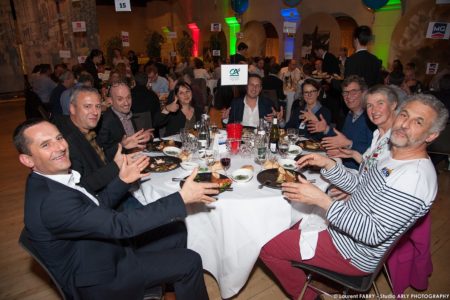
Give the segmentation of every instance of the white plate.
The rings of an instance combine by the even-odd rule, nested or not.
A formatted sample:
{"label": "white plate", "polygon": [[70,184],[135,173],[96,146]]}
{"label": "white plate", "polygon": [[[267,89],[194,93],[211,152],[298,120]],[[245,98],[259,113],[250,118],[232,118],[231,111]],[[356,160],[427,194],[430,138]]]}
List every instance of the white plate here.
{"label": "white plate", "polygon": [[297,168],[296,163],[296,161],[292,159],[279,159],[278,162],[282,168],[290,170],[295,170]]}
{"label": "white plate", "polygon": [[181,162],[180,164],[183,169],[187,171],[191,171],[196,168],[199,167],[199,164],[195,162]]}
{"label": "white plate", "polygon": [[247,182],[251,180],[253,176],[253,171],[252,171],[248,169],[238,169],[234,171],[233,171],[231,175],[232,179],[237,182],[243,182],[241,183]]}
{"label": "white plate", "polygon": [[290,145],[288,149],[288,150],[287,154],[290,159],[294,159],[296,156],[302,153],[302,148],[296,145]]}
{"label": "white plate", "polygon": [[163,149],[163,153],[168,156],[178,157],[181,152],[181,149],[172,146],[168,146]]}

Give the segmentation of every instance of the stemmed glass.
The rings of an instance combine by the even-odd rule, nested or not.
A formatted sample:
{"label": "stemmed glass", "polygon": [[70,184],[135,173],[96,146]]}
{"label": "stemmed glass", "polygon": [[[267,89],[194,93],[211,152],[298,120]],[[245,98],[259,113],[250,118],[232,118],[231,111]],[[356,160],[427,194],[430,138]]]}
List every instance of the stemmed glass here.
{"label": "stemmed glass", "polygon": [[227,176],[227,170],[230,168],[231,164],[231,158],[229,152],[227,152],[222,154],[221,155],[220,162],[225,172],[225,176]]}
{"label": "stemmed glass", "polygon": [[298,139],[298,136],[299,130],[295,128],[288,128],[287,130],[287,134],[291,145],[295,145]]}
{"label": "stemmed glass", "polygon": [[205,161],[207,166],[210,167],[214,165],[216,159],[217,153],[217,151],[214,151],[210,149],[207,149],[205,152]]}
{"label": "stemmed glass", "polygon": [[286,155],[288,151],[289,147],[289,145],[285,139],[280,140],[278,147],[279,152],[281,157],[284,158],[286,158]]}

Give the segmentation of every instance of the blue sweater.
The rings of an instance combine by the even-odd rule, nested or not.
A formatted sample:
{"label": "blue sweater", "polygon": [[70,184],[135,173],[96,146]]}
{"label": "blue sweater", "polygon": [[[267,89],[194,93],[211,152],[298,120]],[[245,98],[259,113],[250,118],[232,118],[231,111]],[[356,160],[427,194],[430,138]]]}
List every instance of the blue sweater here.
{"label": "blue sweater", "polygon": [[[343,125],[342,132],[345,136],[353,142],[351,149],[355,150],[362,154],[366,151],[371,144],[373,135],[373,131],[375,130],[375,126],[371,123],[365,111],[355,122],[352,122],[353,113],[349,112],[346,117]],[[343,159],[343,164],[349,168],[358,169],[359,165],[352,159]],[[327,136],[334,136],[336,135],[332,129]]]}

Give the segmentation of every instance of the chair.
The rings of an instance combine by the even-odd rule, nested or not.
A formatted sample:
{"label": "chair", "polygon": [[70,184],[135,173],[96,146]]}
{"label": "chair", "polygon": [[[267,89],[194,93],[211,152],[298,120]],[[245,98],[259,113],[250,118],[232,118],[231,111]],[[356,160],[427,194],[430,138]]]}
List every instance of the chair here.
{"label": "chair", "polygon": [[[55,285],[60,295],[63,300],[69,299],[73,298],[71,296],[64,292],[60,284],[44,263],[43,260],[39,254],[34,248],[28,236],[25,227],[21,233],[19,239],[19,244],[29,255],[33,257],[34,260],[38,262],[40,266],[44,269],[51,279]],[[163,297],[163,289],[161,285],[148,288],[144,291],[144,296],[143,300],[161,300]]]}
{"label": "chair", "polygon": [[276,90],[272,89],[270,90],[262,90],[261,94],[262,96],[271,100],[274,106],[278,111],[279,107],[279,102]]}
{"label": "chair", "polygon": [[431,153],[441,154],[446,155],[450,155],[450,143],[448,142],[450,139],[450,123],[447,123],[446,127],[445,128],[440,134],[438,138],[429,145],[427,151]]}
{"label": "chair", "polygon": [[343,287],[343,294],[346,295],[350,290],[362,293],[368,291],[371,287],[373,285],[377,299],[382,299],[375,281],[383,267],[387,275],[388,280],[391,285],[389,274],[386,269],[385,264],[391,252],[402,238],[402,237],[415,223],[414,221],[404,232],[397,237],[382,257],[373,273],[363,276],[351,276],[342,274],[334,271],[300,262],[291,262],[292,266],[304,270],[307,275],[307,279],[302,289],[299,300],[303,298],[307,288],[309,287],[325,295],[332,296],[328,293],[315,286],[311,285],[313,278],[313,274],[319,275],[319,277],[325,278]]}
{"label": "chair", "polygon": [[33,257],[34,260],[38,262],[40,266],[44,269],[51,279],[55,285],[57,289],[63,300],[65,300],[73,297],[71,297],[63,291],[61,286],[60,284],[53,275],[50,271],[45,265],[41,257],[34,248],[28,236],[25,228],[24,228],[21,233],[19,239],[19,244],[29,255]]}

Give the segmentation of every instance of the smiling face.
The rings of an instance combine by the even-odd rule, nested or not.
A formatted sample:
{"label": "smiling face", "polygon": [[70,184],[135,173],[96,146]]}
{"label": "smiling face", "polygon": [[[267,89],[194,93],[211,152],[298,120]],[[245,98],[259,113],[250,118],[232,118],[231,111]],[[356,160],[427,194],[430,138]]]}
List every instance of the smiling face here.
{"label": "smiling face", "polygon": [[362,106],[362,97],[363,93],[359,84],[355,82],[352,82],[343,88],[343,92],[342,93],[344,100],[346,104],[349,109],[350,110],[355,113],[361,110]]}
{"label": "smiling face", "polygon": [[367,114],[372,123],[386,131],[391,127],[395,117],[395,113],[396,103],[392,103],[392,104],[388,101],[387,96],[381,93],[374,93],[367,96],[366,104]]}
{"label": "smiling face", "polygon": [[188,87],[184,86],[180,86],[176,95],[176,96],[178,100],[181,105],[189,105],[192,99],[192,92]]}
{"label": "smiling face", "polygon": [[69,157],[68,145],[62,135],[55,126],[48,122],[42,122],[28,128],[24,132],[24,136],[27,141],[28,154],[20,154],[19,159],[21,163],[37,172],[47,175],[66,174],[71,164]]}
{"label": "smiling face", "polygon": [[309,84],[305,84],[303,87],[303,97],[307,105],[312,107],[316,105],[319,93],[319,92],[313,85]]}
{"label": "smiling face", "polygon": [[249,77],[248,81],[247,90],[247,98],[252,99],[256,99],[259,95],[262,89],[262,83],[260,79],[256,77]]}
{"label": "smiling face", "polygon": [[437,116],[437,113],[432,108],[417,101],[413,101],[406,104],[401,110],[395,119],[392,129],[391,140],[392,145],[398,148],[410,148],[414,149],[421,148],[426,148],[426,143],[428,143],[435,139],[438,135],[438,133],[430,133],[433,123]]}
{"label": "smiling face", "polygon": [[101,102],[100,97],[97,93],[89,92],[83,92],[79,93],[75,102],[70,104],[70,117],[75,125],[81,132],[86,133],[95,128],[96,127],[101,116]]}
{"label": "smiling face", "polygon": [[112,86],[110,91],[111,95],[112,103],[113,108],[117,111],[124,114],[128,114],[130,112],[132,101],[130,90],[127,85],[122,84],[120,84],[116,86]]}

